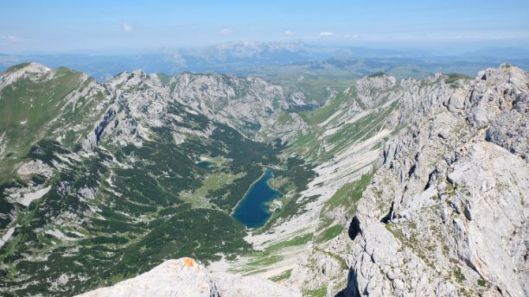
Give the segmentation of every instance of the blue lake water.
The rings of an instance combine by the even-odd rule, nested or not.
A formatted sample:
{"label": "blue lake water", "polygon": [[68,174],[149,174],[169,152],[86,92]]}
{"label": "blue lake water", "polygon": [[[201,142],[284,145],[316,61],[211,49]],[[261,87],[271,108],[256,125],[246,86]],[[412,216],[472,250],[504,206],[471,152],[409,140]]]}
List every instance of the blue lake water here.
{"label": "blue lake water", "polygon": [[269,218],[271,214],[267,207],[267,203],[272,200],[280,197],[281,193],[269,187],[268,183],[269,179],[273,177],[273,172],[267,168],[264,173],[250,188],[237,206],[234,212],[233,217],[240,222],[250,228],[255,228],[263,226]]}

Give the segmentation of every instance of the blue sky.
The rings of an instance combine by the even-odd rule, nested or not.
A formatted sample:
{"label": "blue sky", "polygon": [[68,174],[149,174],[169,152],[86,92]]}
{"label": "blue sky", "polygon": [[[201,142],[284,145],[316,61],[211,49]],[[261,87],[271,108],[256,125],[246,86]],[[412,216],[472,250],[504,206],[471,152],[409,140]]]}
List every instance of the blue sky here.
{"label": "blue sky", "polygon": [[204,0],[182,1],[33,1],[18,0],[0,3],[0,52],[45,52],[129,50],[149,50],[165,48],[201,46],[232,41],[303,41],[319,43],[359,46],[424,48],[442,46],[510,46],[529,47],[529,0],[456,0],[433,1],[427,0],[331,1],[292,0],[242,1],[208,1]]}

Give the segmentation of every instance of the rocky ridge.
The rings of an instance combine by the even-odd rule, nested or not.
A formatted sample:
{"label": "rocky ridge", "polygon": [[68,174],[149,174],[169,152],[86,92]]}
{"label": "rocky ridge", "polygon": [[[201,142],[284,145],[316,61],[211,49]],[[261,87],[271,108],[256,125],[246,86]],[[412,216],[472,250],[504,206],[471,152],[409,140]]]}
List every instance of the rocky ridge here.
{"label": "rocky ridge", "polygon": [[[238,78],[233,76],[212,74],[203,75],[186,73],[168,78],[153,74],[147,74],[140,71],[135,71],[131,73],[124,72],[105,84],[109,90],[117,98],[116,103],[107,111],[107,117],[102,120],[100,127],[106,127],[105,123],[112,118],[123,118],[130,122],[125,124],[125,131],[135,131],[139,134],[146,131],[149,127],[159,127],[169,122],[178,131],[174,137],[182,141],[186,135],[200,133],[181,127],[185,119],[181,116],[168,113],[169,109],[176,109],[181,113],[198,114],[204,116],[213,121],[225,124],[237,130],[249,138],[262,140],[265,134],[268,139],[275,136],[268,133],[280,114],[293,106],[305,105],[303,93],[288,94],[279,86],[270,84],[259,78]],[[130,109],[126,114],[118,115],[123,107]],[[105,132],[95,131],[95,137],[101,137]],[[204,136],[208,135],[208,131],[203,131]],[[121,125],[121,121],[117,120],[117,126]],[[142,139],[148,135],[139,135]]]}
{"label": "rocky ridge", "polygon": [[[402,98],[402,114],[400,120],[411,124],[385,147],[380,162],[380,167],[358,204],[357,212],[348,231],[353,243],[347,259],[351,269],[348,296],[411,296],[419,292],[424,296],[455,296],[472,295],[495,296],[527,296],[529,292],[527,219],[529,214],[527,195],[529,188],[529,168],[526,155],[528,147],[527,135],[529,119],[527,106],[529,95],[529,75],[516,67],[504,65],[498,69],[490,69],[479,73],[475,80],[427,85],[418,88],[408,87]],[[417,85],[412,81],[405,81],[406,86]],[[434,83],[442,77],[432,78]]]}

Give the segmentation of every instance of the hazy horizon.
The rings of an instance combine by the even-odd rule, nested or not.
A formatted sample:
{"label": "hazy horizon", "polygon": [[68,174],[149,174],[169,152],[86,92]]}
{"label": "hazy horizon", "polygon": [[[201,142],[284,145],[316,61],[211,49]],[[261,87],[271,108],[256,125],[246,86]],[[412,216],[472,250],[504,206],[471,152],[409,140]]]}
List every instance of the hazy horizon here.
{"label": "hazy horizon", "polygon": [[204,45],[176,46],[169,47],[147,48],[120,48],[98,49],[94,48],[76,49],[52,50],[5,51],[0,51],[0,55],[62,55],[123,55],[152,54],[169,53],[173,51],[186,50],[190,51],[195,50],[203,50],[213,48],[220,48],[226,46],[261,46],[274,45],[283,46],[297,44],[326,49],[344,49],[374,51],[386,51],[392,53],[400,52],[409,55],[417,54],[425,56],[441,57],[446,56],[455,56],[466,55],[478,52],[510,50],[528,53],[527,57],[529,58],[529,45],[525,46],[515,45],[504,45],[500,44],[496,45],[481,45],[477,44],[465,45],[440,45],[436,47],[425,47],[405,45],[397,46],[399,45],[378,45],[340,44],[332,44],[298,40],[296,41],[256,41],[234,40]]}

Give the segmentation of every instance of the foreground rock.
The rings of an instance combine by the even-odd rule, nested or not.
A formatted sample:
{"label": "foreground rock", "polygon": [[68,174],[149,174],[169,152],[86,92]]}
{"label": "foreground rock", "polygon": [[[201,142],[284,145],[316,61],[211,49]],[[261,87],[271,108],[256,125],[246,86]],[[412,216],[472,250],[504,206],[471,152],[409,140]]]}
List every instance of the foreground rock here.
{"label": "foreground rock", "polygon": [[80,297],[148,297],[152,296],[165,297],[217,297],[221,296],[240,297],[295,297],[302,296],[297,291],[279,286],[271,281],[248,277],[241,277],[236,275],[224,274],[212,277],[204,266],[189,258],[182,258],[175,260],[169,260],[163,263],[149,271],[138,276],[118,283],[113,286],[94,290],[77,296]]}

